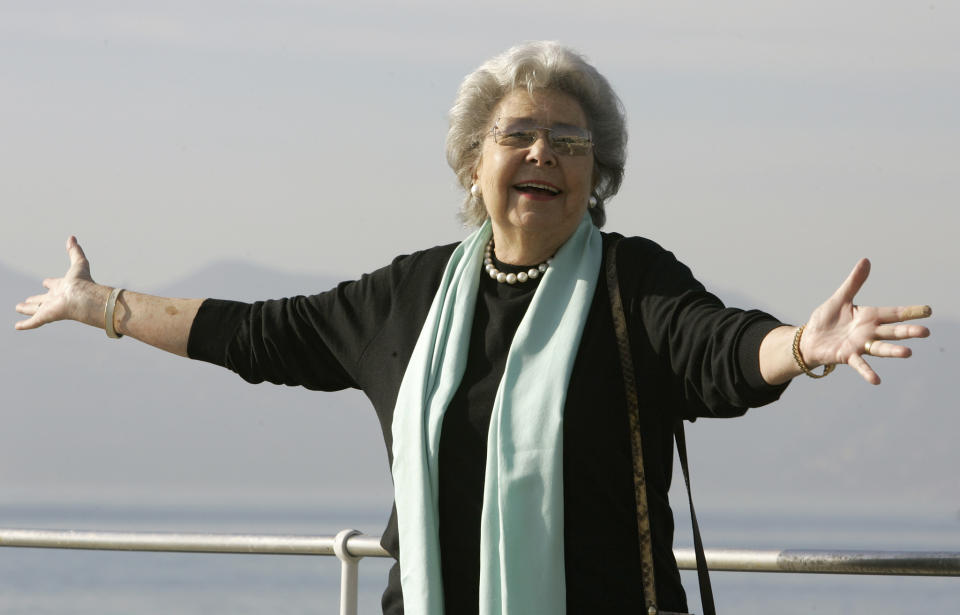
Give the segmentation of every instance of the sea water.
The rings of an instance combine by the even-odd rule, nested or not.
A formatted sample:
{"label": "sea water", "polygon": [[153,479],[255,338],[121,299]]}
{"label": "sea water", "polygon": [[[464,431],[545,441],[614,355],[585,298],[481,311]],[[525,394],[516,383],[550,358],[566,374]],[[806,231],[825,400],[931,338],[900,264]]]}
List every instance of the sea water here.
{"label": "sea water", "polygon": [[[334,614],[338,612],[340,562],[334,557],[120,552],[47,549],[0,548],[0,614],[48,615],[271,614]],[[960,578],[948,578],[713,572],[712,577],[716,601],[722,613],[835,614],[960,613]],[[371,535],[381,533],[388,511],[365,509],[279,509],[272,507],[128,507],[81,505],[0,505],[0,526],[25,528],[331,535],[344,528],[355,528]],[[751,515],[742,513],[716,514],[705,511],[701,519],[709,546],[769,549],[854,549],[960,551],[960,520],[954,517],[857,516],[815,517],[766,513]],[[390,560],[369,557],[360,564],[359,613],[379,614],[379,602]],[[695,572],[682,572],[694,612],[700,612]],[[678,512],[678,545],[687,546],[687,520]]]}
{"label": "sea water", "polygon": [[[18,548],[0,548],[0,615],[99,615],[334,614],[338,613],[340,562],[335,557],[313,556],[177,553]],[[332,535],[348,527],[376,536],[381,533],[390,510],[356,509],[318,510],[313,508],[279,509],[271,507],[147,507],[82,505],[0,506],[0,526],[8,528],[267,534]],[[366,558],[360,562],[359,613],[379,613],[380,597],[392,559]]]}
{"label": "sea water", "polygon": [[[769,573],[753,572],[713,572],[710,576],[719,613],[780,614],[879,615],[909,613],[960,613],[960,578]],[[854,513],[810,515],[769,511],[755,513],[737,512],[701,514],[697,511],[707,547],[726,548],[827,550],[932,551],[960,552],[960,521],[955,514],[898,515]],[[680,571],[692,611],[701,614],[696,571]],[[677,511],[677,544],[691,547],[689,516]]]}

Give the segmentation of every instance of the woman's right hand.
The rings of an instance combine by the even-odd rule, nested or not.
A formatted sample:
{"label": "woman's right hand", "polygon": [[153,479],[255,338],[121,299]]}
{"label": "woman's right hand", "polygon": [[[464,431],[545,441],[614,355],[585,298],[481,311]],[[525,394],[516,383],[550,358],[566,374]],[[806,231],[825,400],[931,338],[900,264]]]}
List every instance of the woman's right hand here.
{"label": "woman's right hand", "polygon": [[30,317],[16,323],[15,328],[19,330],[33,329],[48,323],[60,320],[74,320],[85,322],[96,317],[92,314],[99,304],[101,313],[106,297],[100,299],[99,295],[104,294],[91,277],[89,263],[82,249],[73,235],[67,239],[66,247],[70,261],[70,267],[62,278],[46,278],[41,284],[48,289],[46,293],[29,297],[24,301],[16,305],[16,312]]}

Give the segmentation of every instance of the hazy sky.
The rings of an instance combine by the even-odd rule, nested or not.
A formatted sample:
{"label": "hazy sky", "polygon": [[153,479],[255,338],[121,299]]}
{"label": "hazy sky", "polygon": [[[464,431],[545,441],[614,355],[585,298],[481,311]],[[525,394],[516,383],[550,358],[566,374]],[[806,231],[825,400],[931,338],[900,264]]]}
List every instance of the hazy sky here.
{"label": "hazy sky", "polygon": [[[525,39],[556,39],[583,51],[611,81],[627,108],[631,145],[623,190],[609,205],[608,230],[651,237],[672,250],[721,296],[755,303],[797,324],[838,285],[861,255],[875,263],[860,303],[931,303],[935,339],[918,341],[907,365],[877,364],[886,385],[870,388],[844,369],[825,381],[797,381],[782,401],[741,421],[700,421],[689,431],[700,512],[777,503],[801,514],[834,514],[844,506],[885,515],[898,508],[953,519],[960,508],[956,473],[955,350],[960,321],[958,224],[960,217],[960,4],[908,1],[592,2],[366,2],[248,1],[0,2],[0,264],[18,273],[4,277],[8,329],[0,334],[0,409],[0,487],[8,497],[115,499],[134,502],[236,493],[259,502],[316,498],[324,503],[390,499],[385,454],[373,416],[360,396],[332,397],[279,387],[249,387],[225,371],[189,363],[125,340],[108,343],[101,331],[60,324],[29,333],[13,332],[14,302],[33,291],[28,280],[63,274],[65,237],[76,233],[91,259],[95,280],[141,290],[247,287],[223,272],[279,270],[302,275],[251,278],[244,299],[272,292],[287,280],[344,279],[386,264],[397,254],[463,238],[455,213],[463,196],[444,160],[446,114],[461,79],[484,60]],[[251,262],[259,267],[206,268],[222,260]],[[181,281],[203,269],[192,285]]]}
{"label": "hazy sky", "polygon": [[287,270],[352,276],[385,264],[396,254],[458,239],[465,234],[454,216],[462,196],[443,157],[447,110],[462,77],[490,56],[524,39],[556,39],[580,49],[609,77],[627,107],[631,141],[625,187],[610,204],[608,229],[651,237],[674,251],[706,281],[761,298],[783,318],[799,321],[839,283],[859,256],[871,256],[876,267],[861,302],[929,302],[941,316],[960,317],[956,280],[960,145],[960,8],[952,2],[590,2],[512,3],[251,1],[243,2],[41,2],[0,4],[0,203],[0,263],[39,278],[64,271],[63,240],[74,232],[88,251],[96,280],[149,291],[219,259],[244,259]]}

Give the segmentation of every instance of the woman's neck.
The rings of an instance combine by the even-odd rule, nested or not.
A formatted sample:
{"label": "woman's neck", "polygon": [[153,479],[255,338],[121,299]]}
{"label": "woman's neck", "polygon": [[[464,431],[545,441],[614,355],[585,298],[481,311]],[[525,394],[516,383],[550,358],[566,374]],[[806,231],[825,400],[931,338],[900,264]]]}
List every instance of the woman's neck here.
{"label": "woman's neck", "polygon": [[493,232],[495,249],[494,254],[498,261],[507,264],[521,266],[535,265],[541,263],[554,256],[558,249],[565,243],[569,236],[561,237],[552,237],[548,234],[542,233],[530,233],[520,232],[508,233],[498,232],[495,227]]}

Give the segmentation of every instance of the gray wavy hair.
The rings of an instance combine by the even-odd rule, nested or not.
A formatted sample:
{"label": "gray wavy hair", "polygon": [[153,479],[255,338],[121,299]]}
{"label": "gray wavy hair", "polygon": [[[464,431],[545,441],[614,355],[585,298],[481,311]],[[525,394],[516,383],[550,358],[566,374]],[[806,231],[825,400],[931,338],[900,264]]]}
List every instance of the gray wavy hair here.
{"label": "gray wavy hair", "polygon": [[488,216],[481,199],[472,195],[469,190],[481,156],[481,145],[489,128],[493,112],[502,99],[513,90],[522,88],[531,92],[548,89],[563,92],[578,101],[586,116],[594,140],[594,184],[592,195],[598,203],[589,210],[596,227],[602,227],[606,219],[605,202],[619,191],[624,172],[627,136],[624,106],[606,79],[576,51],[551,41],[537,41],[518,45],[487,61],[463,80],[449,114],[450,122],[446,145],[447,160],[467,194],[460,213],[461,218],[467,225],[480,225]]}

